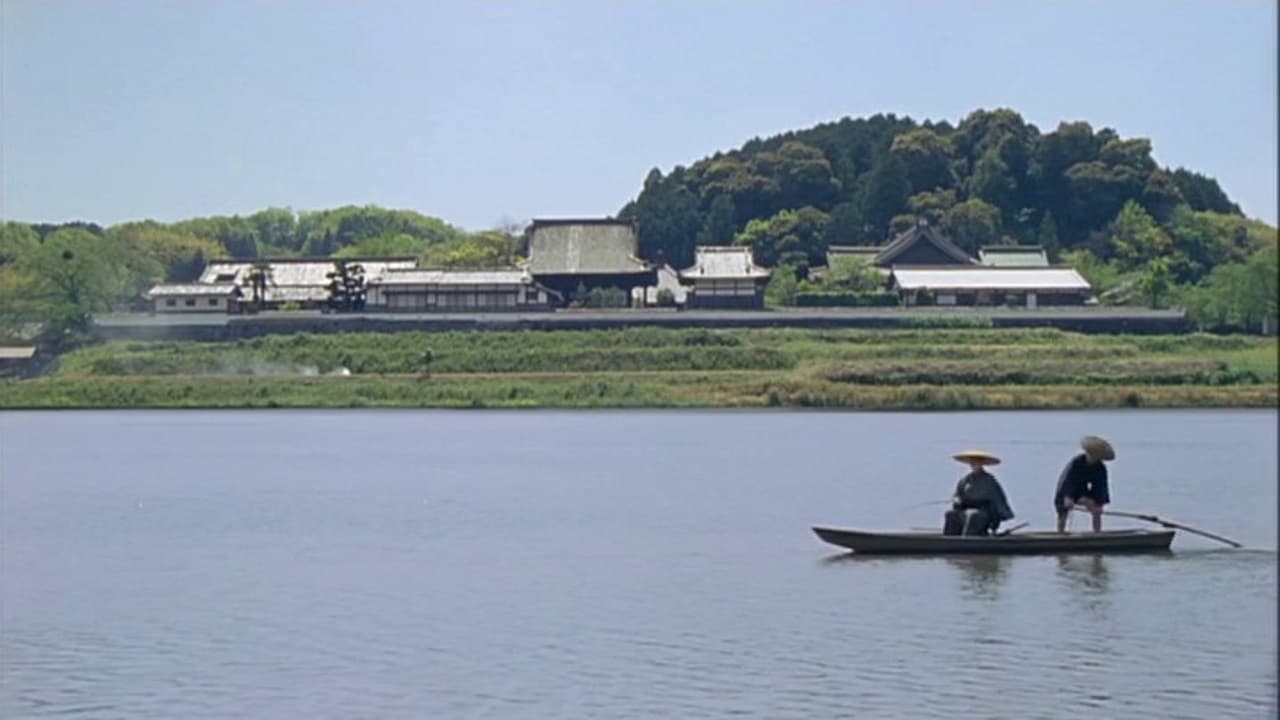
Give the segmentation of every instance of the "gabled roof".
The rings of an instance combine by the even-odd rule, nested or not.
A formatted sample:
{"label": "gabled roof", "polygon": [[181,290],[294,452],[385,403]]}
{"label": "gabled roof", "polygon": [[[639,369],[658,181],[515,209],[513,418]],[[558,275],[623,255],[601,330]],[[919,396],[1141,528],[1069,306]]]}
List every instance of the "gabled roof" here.
{"label": "gabled roof", "polygon": [[891,271],[891,283],[894,287],[905,290],[927,289],[931,291],[1021,290],[1034,291],[1088,291],[1092,286],[1073,268],[1064,266],[1019,268],[999,267],[916,266],[895,267]]}
{"label": "gabled roof", "polygon": [[560,275],[567,274],[600,275],[645,273],[651,270],[650,266],[638,258],[638,237],[635,225],[629,222],[610,218],[587,219],[535,219],[528,230],[529,246],[529,270],[536,275]]}
{"label": "gabled roof", "polygon": [[982,265],[1001,267],[1047,267],[1049,264],[1046,252],[1042,247],[1031,245],[1010,245],[1008,246],[987,246],[979,249],[979,259]]}
{"label": "gabled roof", "polygon": [[681,278],[690,280],[701,279],[752,279],[769,277],[770,271],[754,263],[750,248],[737,246],[703,246],[695,248],[695,265],[678,272]]}
{"label": "gabled roof", "polygon": [[881,250],[873,262],[878,265],[892,265],[894,260],[916,244],[922,242],[931,244],[944,254],[962,264],[977,264],[977,261],[945,237],[941,232],[925,223],[921,222],[898,236]]}

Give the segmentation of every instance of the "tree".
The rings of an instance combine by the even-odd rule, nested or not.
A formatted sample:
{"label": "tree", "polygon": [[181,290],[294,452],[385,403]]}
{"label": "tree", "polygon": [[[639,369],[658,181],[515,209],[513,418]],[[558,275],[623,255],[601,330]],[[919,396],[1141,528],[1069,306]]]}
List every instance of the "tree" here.
{"label": "tree", "polygon": [[266,299],[267,286],[274,285],[272,266],[269,262],[260,261],[253,264],[250,269],[244,276],[241,281],[243,287],[247,287],[250,291],[250,301],[254,310],[261,310]]}
{"label": "tree", "polygon": [[970,199],[953,207],[945,213],[943,225],[945,232],[954,243],[971,255],[976,255],[978,248],[999,243],[1001,239],[1001,230],[1000,213],[998,209],[980,199]]}
{"label": "tree", "polygon": [[866,223],[858,204],[848,201],[835,206],[828,216],[828,220],[823,232],[822,243],[828,247],[832,245],[850,245],[873,244],[880,242],[883,238],[881,233],[875,232],[873,227]]}
{"label": "tree", "polygon": [[910,213],[918,217],[926,219],[930,224],[942,225],[946,212],[956,205],[957,200],[955,190],[948,189],[931,192],[918,193],[908,199],[907,206]]}
{"label": "tree", "polygon": [[110,309],[128,282],[128,267],[130,259],[117,242],[83,229],[64,229],[52,232],[37,246],[29,250],[15,263],[16,269],[30,279],[29,293],[22,312],[28,320],[44,323],[46,333],[58,334],[65,330],[86,331],[92,313]]}
{"label": "tree", "polygon": [[881,238],[885,237],[890,221],[905,209],[907,199],[910,195],[911,186],[901,161],[891,153],[886,153],[866,176],[857,194],[860,212],[867,223],[872,226]]}
{"label": "tree", "polygon": [[838,200],[841,188],[829,162],[820,150],[802,142],[791,140],[783,143],[776,153],[767,151],[759,153],[751,164],[755,175],[772,180],[778,189],[777,204],[782,207],[797,207],[809,205],[822,209],[830,209]]}
{"label": "tree", "polygon": [[1277,262],[1277,247],[1273,244],[1256,252],[1245,262],[1224,264],[1215,268],[1204,282],[1191,288],[1186,294],[1185,301],[1188,313],[1200,327],[1207,329],[1238,329],[1252,331],[1274,330],[1277,319],[1277,276],[1280,272]]}
{"label": "tree", "polygon": [[1139,280],[1139,287],[1149,306],[1153,308],[1160,308],[1172,285],[1168,259],[1160,257],[1149,260]]}
{"label": "tree", "polygon": [[328,272],[325,276],[329,279],[328,290],[328,304],[331,309],[342,311],[360,311],[365,307],[366,293],[364,269],[360,263],[351,263],[344,260],[336,260],[332,271]]}
{"label": "tree", "polygon": [[736,210],[732,197],[726,194],[715,196],[711,204],[703,229],[698,235],[697,245],[718,246],[731,244],[737,229],[735,220]]}
{"label": "tree", "polygon": [[1158,223],[1165,224],[1169,222],[1178,208],[1186,206],[1186,202],[1171,174],[1163,170],[1156,169],[1149,176],[1138,201]]}
{"label": "tree", "polygon": [[1201,174],[1179,167],[1172,173],[1172,178],[1179,191],[1193,210],[1236,215],[1242,214],[1239,206],[1229,199],[1216,180]]}
{"label": "tree", "polygon": [[1056,223],[1054,218],[1052,212],[1046,212],[1042,218],[1037,235],[1037,243],[1043,248],[1050,257],[1056,256],[1059,250],[1059,243]]}
{"label": "tree", "polygon": [[639,253],[642,258],[656,262],[668,262],[677,267],[687,267],[693,263],[696,239],[704,224],[699,208],[699,200],[684,183],[684,170],[679,170],[664,178],[655,169],[646,180],[645,191],[634,201],[623,208],[619,214],[620,219],[635,221],[639,232]]}
{"label": "tree", "polygon": [[827,218],[826,214],[812,207],[806,207],[799,210],[783,210],[767,220],[752,220],[735,239],[735,244],[749,246],[757,263],[768,266],[785,264],[800,268],[802,273],[814,265],[822,264],[827,249],[822,240]]}
{"label": "tree", "polygon": [[794,305],[799,283],[798,278],[799,269],[791,266],[782,265],[775,268],[768,284],[765,289],[765,303],[770,306],[789,306]]}
{"label": "tree", "polygon": [[919,194],[954,187],[955,177],[952,171],[952,147],[949,141],[932,130],[922,128],[903,133],[894,138],[890,151],[902,164],[906,176],[912,192]]}
{"label": "tree", "polygon": [[1153,259],[1163,257],[1171,252],[1172,245],[1168,237],[1155,221],[1136,201],[1129,200],[1110,226],[1110,239],[1112,254],[1123,269],[1131,270],[1145,267]]}

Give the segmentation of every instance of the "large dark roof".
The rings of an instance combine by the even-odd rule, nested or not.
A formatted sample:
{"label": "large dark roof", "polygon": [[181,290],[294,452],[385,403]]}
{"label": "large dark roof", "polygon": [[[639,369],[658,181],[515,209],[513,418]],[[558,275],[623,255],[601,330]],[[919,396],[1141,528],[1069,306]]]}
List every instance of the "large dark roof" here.
{"label": "large dark roof", "polygon": [[892,265],[894,260],[918,243],[926,242],[931,244],[944,254],[962,264],[978,264],[978,262],[944,236],[936,229],[924,223],[920,223],[901,234],[883,248],[873,261],[877,265]]}

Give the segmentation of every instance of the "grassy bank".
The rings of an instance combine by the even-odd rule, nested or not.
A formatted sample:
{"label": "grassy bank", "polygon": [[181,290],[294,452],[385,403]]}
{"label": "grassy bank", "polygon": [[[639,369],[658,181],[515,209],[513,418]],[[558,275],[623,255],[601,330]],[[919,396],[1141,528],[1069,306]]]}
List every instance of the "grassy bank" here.
{"label": "grassy bank", "polygon": [[1098,407],[1275,407],[1278,399],[1275,339],[1200,335],[1150,336],[1082,335],[1047,329],[810,330],[772,329],[719,331],[638,328],[626,330],[295,335],[266,337],[231,343],[159,342],[113,342],[79,350],[62,358],[51,376],[0,385],[0,408],[111,407],[819,407],[877,409],[1079,408]]}

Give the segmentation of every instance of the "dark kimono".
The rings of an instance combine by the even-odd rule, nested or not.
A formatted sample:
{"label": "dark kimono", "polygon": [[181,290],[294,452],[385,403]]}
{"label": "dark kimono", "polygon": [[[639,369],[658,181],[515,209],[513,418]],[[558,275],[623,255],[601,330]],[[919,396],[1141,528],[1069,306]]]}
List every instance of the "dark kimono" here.
{"label": "dark kimono", "polygon": [[1082,453],[1073,458],[1063,470],[1056,488],[1054,498],[1054,506],[1059,512],[1063,512],[1063,502],[1068,498],[1075,502],[1085,497],[1090,498],[1100,505],[1109,504],[1110,500],[1107,469],[1102,462],[1090,463],[1086,454]]}
{"label": "dark kimono", "polygon": [[986,530],[996,530],[1000,523],[1013,518],[1014,513],[1001,486],[994,476],[984,470],[974,470],[961,479],[956,486],[954,496],[958,501],[955,506],[955,511],[974,510],[981,511],[987,520]]}

